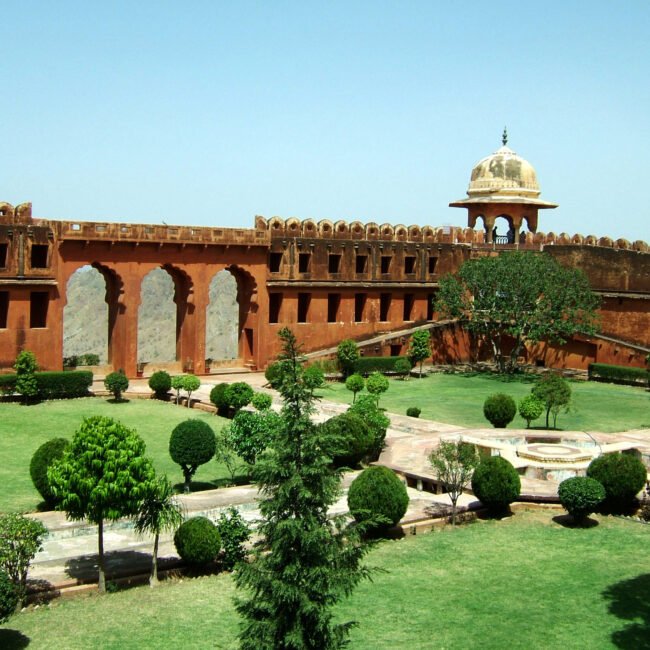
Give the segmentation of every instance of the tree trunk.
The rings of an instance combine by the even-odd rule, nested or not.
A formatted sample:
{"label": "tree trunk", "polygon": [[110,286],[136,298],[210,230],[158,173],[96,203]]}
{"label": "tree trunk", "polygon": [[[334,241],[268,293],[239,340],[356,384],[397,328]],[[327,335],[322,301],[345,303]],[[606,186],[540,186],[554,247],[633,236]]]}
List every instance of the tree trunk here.
{"label": "tree trunk", "polygon": [[192,477],[192,473],[190,469],[189,468],[185,468],[183,469],[184,477],[184,493],[189,495],[190,491],[190,486]]}
{"label": "tree trunk", "polygon": [[150,580],[150,587],[154,587],[158,585],[159,581],[158,576],[158,557],[159,535],[157,532],[154,537],[154,545],[152,559],[152,566]]}
{"label": "tree trunk", "polygon": [[546,429],[549,429],[549,423],[550,407],[548,407],[546,413]]}
{"label": "tree trunk", "polygon": [[455,527],[456,523],[457,500],[452,498],[452,526]]}
{"label": "tree trunk", "polygon": [[98,524],[98,563],[99,577],[98,588],[100,593],[106,593],[106,588],[105,572],[104,561],[104,551],[103,528],[103,517],[100,517]]}
{"label": "tree trunk", "polygon": [[419,377],[421,380],[422,376],[423,360],[421,360],[419,366],[420,364],[420,370]]}

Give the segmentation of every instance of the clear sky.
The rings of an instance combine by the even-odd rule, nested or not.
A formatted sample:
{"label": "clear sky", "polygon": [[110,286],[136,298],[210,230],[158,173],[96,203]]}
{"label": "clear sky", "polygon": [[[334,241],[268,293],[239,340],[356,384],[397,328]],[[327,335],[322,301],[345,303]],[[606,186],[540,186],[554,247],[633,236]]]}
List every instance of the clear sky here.
{"label": "clear sky", "polygon": [[254,214],[437,225],[466,225],[466,211],[447,207],[450,201],[464,197],[473,164],[499,147],[503,125],[508,126],[511,147],[536,167],[544,199],[561,204],[557,210],[540,212],[540,230],[650,240],[650,209],[647,201],[650,141],[650,1],[512,2],[491,1],[313,2],[144,2],[35,2],[0,0],[0,75],[3,93],[0,112],[0,201],[33,201],[35,216],[53,218],[253,227]]}

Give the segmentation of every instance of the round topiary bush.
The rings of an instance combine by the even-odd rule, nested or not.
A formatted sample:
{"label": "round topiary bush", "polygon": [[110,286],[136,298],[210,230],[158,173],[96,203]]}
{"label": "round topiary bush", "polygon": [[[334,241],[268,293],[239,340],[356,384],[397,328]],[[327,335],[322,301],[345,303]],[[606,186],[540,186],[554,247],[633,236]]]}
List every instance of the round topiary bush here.
{"label": "round topiary bush", "polygon": [[180,465],[183,471],[185,483],[184,491],[189,493],[190,483],[198,467],[207,462],[214,456],[216,449],[216,439],[214,431],[206,422],[198,419],[188,419],[178,424],[173,430],[170,438],[169,447],[170,455],[173,461]]}
{"label": "round topiary bush", "polygon": [[221,548],[221,539],[217,528],[207,517],[195,517],[186,521],[179,527],[174,536],[175,547],[181,559],[190,565],[197,567],[206,566],[212,563],[217,557]]}
{"label": "round topiary bush", "polygon": [[152,374],[148,381],[149,388],[153,391],[157,399],[164,399],[170,390],[172,383],[170,374],[164,370],[158,370]]}
{"label": "round topiary bush", "polygon": [[581,524],[585,520],[588,515],[592,513],[605,498],[606,494],[603,485],[598,481],[592,478],[581,476],[577,476],[565,480],[560,483],[558,491],[559,498],[562,505],[572,516],[576,523]]}
{"label": "round topiary bush", "polygon": [[128,389],[129,385],[128,379],[123,372],[110,372],[105,378],[104,383],[106,390],[113,394],[114,399],[118,401],[122,399],[122,393]]}
{"label": "round topiary bush", "polygon": [[490,396],[485,400],[483,409],[484,415],[489,422],[496,428],[505,428],[513,419],[516,413],[517,408],[514,399],[508,395],[503,393],[497,393]]}
{"label": "round topiary bush", "polygon": [[519,414],[527,423],[527,428],[530,428],[531,421],[538,419],[544,411],[545,407],[545,403],[535,395],[530,394],[523,397],[520,401],[518,406]]}
{"label": "round topiary bush", "polygon": [[474,472],[472,479],[472,490],[477,498],[493,513],[500,513],[507,510],[509,505],[519,497],[521,486],[520,478],[516,470],[510,462],[499,456],[490,456],[482,460]]}
{"label": "round topiary bush", "polygon": [[373,452],[374,438],[372,431],[360,416],[348,412],[329,419],[321,425],[323,434],[326,436],[328,451],[331,455],[334,465],[338,467],[355,467],[366,457]]}
{"label": "round topiary bush", "polygon": [[633,455],[615,453],[613,454],[606,454],[594,459],[590,464],[587,470],[587,476],[598,481],[603,485],[606,495],[603,505],[608,509],[621,512],[631,505],[638,492],[643,488],[647,479],[647,470],[641,461]]}
{"label": "round topiary bush", "polygon": [[419,418],[419,417],[421,413],[421,409],[417,407],[408,407],[406,411],[406,415],[410,417],[412,417]]}
{"label": "round topiary bush", "polygon": [[61,458],[69,444],[69,440],[62,438],[55,438],[46,442],[38,448],[32,457],[30,464],[30,476],[35,487],[45,502],[50,506],[56,505],[56,499],[51,490],[47,474],[48,469],[52,463]]}
{"label": "round topiary bush", "polygon": [[17,589],[5,571],[0,570],[0,623],[5,622],[16,610],[19,600]]}
{"label": "round topiary bush", "polygon": [[229,385],[226,383],[221,383],[215,385],[211,390],[209,398],[212,404],[214,404],[219,415],[225,415],[228,410],[228,403],[226,397],[226,392]]}
{"label": "round topiary bush", "polygon": [[353,392],[353,404],[356,400],[356,394],[364,390],[365,384],[365,379],[359,374],[353,374],[348,376],[345,382],[345,386],[347,390]]}
{"label": "round topiary bush", "polygon": [[400,358],[395,361],[394,368],[395,373],[403,379],[408,379],[412,368],[411,362],[405,358]]}
{"label": "round topiary bush", "polygon": [[225,399],[232,410],[236,412],[251,402],[254,392],[251,386],[245,382],[236,382],[229,385],[228,386],[225,392]]}
{"label": "round topiary bush", "polygon": [[266,369],[264,374],[267,381],[272,388],[277,389],[280,384],[282,376],[282,366],[280,362],[275,362],[268,365]]}
{"label": "round topiary bush", "polygon": [[259,411],[265,411],[270,409],[272,405],[272,398],[269,394],[260,392],[256,392],[253,396],[251,403],[254,408]]}
{"label": "round topiary bush", "polygon": [[368,527],[372,530],[381,530],[397,524],[406,512],[409,500],[406,488],[395,473],[387,467],[381,466],[373,466],[363,471],[350,485],[347,502],[350,512],[356,521],[368,525],[369,520],[381,519]]}

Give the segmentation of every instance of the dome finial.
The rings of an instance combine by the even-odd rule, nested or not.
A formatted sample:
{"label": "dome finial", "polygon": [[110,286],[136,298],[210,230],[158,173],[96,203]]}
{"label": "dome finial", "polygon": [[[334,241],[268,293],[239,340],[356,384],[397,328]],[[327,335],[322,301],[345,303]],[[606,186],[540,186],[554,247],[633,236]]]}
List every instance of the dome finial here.
{"label": "dome finial", "polygon": [[504,125],[504,128],[502,136],[502,145],[505,146],[507,145],[508,139],[507,129]]}

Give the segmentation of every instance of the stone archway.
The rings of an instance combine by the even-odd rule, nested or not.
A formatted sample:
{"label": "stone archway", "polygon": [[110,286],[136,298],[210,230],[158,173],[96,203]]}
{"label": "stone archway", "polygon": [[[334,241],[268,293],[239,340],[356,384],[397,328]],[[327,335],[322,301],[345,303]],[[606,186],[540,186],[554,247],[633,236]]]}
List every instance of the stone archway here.
{"label": "stone archway", "polygon": [[173,276],[165,269],[161,267],[152,270],[143,277],[140,289],[140,304],[138,308],[137,335],[138,364],[154,362],[159,363],[167,363],[176,361],[178,357],[178,337],[177,306],[175,305],[176,289]]}
{"label": "stone archway", "polygon": [[239,321],[238,286],[237,279],[231,271],[224,269],[213,276],[210,282],[208,293],[208,304],[206,310],[206,337],[205,352],[206,360],[218,361],[238,359],[239,355],[239,340],[240,332]]}

